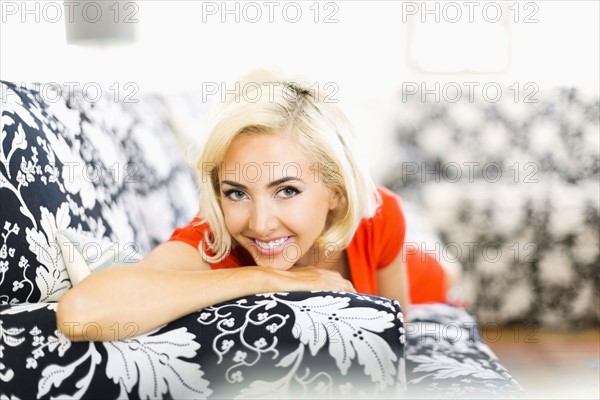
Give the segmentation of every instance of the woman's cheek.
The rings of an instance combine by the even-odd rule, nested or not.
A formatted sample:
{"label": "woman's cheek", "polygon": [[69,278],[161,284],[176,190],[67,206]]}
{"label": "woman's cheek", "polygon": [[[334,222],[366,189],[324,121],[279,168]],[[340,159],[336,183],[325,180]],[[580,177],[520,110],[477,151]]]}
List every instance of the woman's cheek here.
{"label": "woman's cheek", "polygon": [[245,214],[244,207],[239,205],[233,204],[224,205],[222,209],[226,227],[230,233],[236,233],[242,230],[244,224]]}

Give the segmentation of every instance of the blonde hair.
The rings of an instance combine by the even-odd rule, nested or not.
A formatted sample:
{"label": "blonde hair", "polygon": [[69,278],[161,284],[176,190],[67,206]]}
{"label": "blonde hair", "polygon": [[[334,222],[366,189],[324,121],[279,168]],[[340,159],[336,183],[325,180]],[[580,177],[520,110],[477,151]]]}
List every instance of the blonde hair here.
{"label": "blonde hair", "polygon": [[232,249],[233,240],[226,228],[220,202],[219,166],[229,146],[239,134],[285,134],[292,138],[306,154],[314,158],[319,168],[320,178],[327,187],[341,194],[340,202],[337,208],[331,211],[322,235],[316,241],[317,245],[343,249],[349,244],[362,218],[373,216],[381,200],[364,161],[358,156],[356,138],[351,125],[341,110],[317,90],[311,90],[309,85],[302,79],[287,79],[277,70],[262,68],[249,73],[235,83],[235,92],[214,111],[208,129],[197,164],[200,183],[200,215],[210,228],[203,240],[212,255],[207,254],[202,243],[198,247],[207,263],[217,263],[224,259]]}

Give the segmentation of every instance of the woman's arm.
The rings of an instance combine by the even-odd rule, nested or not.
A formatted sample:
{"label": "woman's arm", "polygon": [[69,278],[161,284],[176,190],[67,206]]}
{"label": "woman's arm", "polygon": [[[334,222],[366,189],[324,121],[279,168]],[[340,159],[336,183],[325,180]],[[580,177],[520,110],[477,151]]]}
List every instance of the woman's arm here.
{"label": "woman's arm", "polygon": [[409,307],[409,298],[408,279],[406,271],[406,265],[403,252],[401,250],[392,263],[384,268],[378,270],[377,274],[378,292],[379,296],[398,300],[401,306],[405,321],[407,321],[407,315]]}
{"label": "woman's arm", "polygon": [[308,267],[290,271],[276,271],[261,267],[247,267],[230,269],[212,270],[193,247],[181,242],[168,242],[160,245],[135,266],[118,266],[100,271],[89,276],[63,296],[59,303],[57,311],[57,323],[60,330],[71,340],[118,340],[144,333],[199,309],[228,300],[252,294],[277,291],[326,290],[343,290],[352,285],[336,273]]}

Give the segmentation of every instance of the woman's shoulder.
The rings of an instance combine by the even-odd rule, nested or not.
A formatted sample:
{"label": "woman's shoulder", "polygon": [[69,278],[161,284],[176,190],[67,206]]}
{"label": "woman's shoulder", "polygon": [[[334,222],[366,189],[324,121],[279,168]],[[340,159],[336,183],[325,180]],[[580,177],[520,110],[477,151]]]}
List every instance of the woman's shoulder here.
{"label": "woman's shoulder", "polygon": [[405,219],[402,207],[402,201],[401,197],[392,191],[382,186],[375,186],[381,200],[373,216],[369,218],[363,218],[360,222],[357,231],[366,234],[366,232],[372,232],[373,237],[378,237],[401,234],[402,238],[405,230]]}
{"label": "woman's shoulder", "polygon": [[381,202],[374,217],[384,218],[391,217],[393,218],[394,216],[403,218],[402,205],[402,200],[400,196],[389,189],[382,186],[377,185],[377,191],[381,198]]}
{"label": "woman's shoulder", "polygon": [[210,233],[210,228],[207,222],[202,218],[200,214],[197,214],[188,224],[179,227],[175,229],[168,240],[169,241],[182,241],[190,244],[196,248],[202,239],[203,240],[207,232]]}
{"label": "woman's shoulder", "polygon": [[381,202],[374,215],[370,218],[364,218],[361,222],[352,241],[354,248],[373,255],[372,264],[378,269],[388,265],[396,258],[404,242],[405,232],[405,221],[401,206],[401,199],[397,194],[386,188],[381,186],[377,186],[377,190],[381,198]]}

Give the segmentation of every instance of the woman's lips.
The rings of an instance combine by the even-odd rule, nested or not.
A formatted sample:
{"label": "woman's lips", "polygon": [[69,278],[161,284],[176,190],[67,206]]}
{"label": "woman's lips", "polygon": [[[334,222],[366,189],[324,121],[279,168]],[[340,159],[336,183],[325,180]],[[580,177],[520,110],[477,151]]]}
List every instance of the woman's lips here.
{"label": "woman's lips", "polygon": [[281,253],[289,242],[291,238],[290,236],[267,241],[262,241],[255,238],[250,238],[251,243],[256,249],[259,254],[267,256],[273,256]]}

